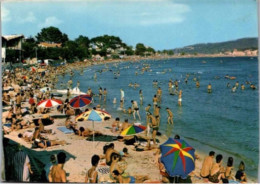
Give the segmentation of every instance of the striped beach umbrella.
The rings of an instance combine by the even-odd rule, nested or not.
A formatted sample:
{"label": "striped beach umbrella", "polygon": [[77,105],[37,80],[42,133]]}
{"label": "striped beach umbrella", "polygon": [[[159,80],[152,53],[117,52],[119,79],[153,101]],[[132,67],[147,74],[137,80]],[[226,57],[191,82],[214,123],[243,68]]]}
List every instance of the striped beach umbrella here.
{"label": "striped beach umbrella", "polygon": [[93,109],[89,111],[87,111],[79,115],[76,119],[76,121],[103,121],[107,119],[105,118],[111,118],[111,115],[108,113],[104,111],[99,110],[95,110]]}
{"label": "striped beach umbrella", "polygon": [[141,125],[133,125],[127,128],[121,132],[121,136],[125,136],[134,135],[142,132],[145,131],[146,127]]}
{"label": "striped beach umbrella", "polygon": [[[76,121],[92,121],[93,129],[94,132],[94,121],[103,121],[107,118],[105,117],[111,118],[111,115],[108,113],[104,111],[99,110],[95,110],[93,109],[89,111],[87,111],[85,112],[80,115],[76,118]],[[95,137],[93,133],[93,140],[94,142],[94,137]]]}
{"label": "striped beach umbrella", "polygon": [[60,100],[56,99],[46,99],[48,100],[43,100],[38,103],[37,106],[37,107],[42,108],[51,108],[62,104],[64,103]]}
{"label": "striped beach umbrella", "polygon": [[71,99],[69,103],[71,107],[76,108],[81,108],[88,105],[92,102],[92,97],[88,95],[79,95],[81,96],[77,96]]}

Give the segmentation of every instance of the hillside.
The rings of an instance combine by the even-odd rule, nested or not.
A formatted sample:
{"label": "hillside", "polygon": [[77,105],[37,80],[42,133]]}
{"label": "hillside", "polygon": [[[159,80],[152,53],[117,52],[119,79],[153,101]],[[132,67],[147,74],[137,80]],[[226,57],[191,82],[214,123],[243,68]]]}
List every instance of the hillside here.
{"label": "hillside", "polygon": [[235,49],[240,50],[238,51],[243,51],[248,49],[255,50],[258,48],[258,38],[244,38],[236,40],[223,42],[215,43],[197,44],[188,46],[181,48],[177,48],[173,49],[174,53],[187,53],[192,54],[196,53],[207,54],[216,54],[222,52],[222,53],[230,51],[232,51]]}

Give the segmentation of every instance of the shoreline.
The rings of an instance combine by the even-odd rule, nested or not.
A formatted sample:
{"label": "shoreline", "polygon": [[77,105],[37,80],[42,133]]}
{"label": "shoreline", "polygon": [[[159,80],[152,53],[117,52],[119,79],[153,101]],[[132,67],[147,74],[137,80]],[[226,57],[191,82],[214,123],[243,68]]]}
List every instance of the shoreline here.
{"label": "shoreline", "polygon": [[[78,68],[77,64],[81,64],[78,66],[86,68],[90,67],[94,65],[103,65],[107,63],[129,62],[139,62],[143,60],[151,60],[151,58],[141,58],[136,61],[129,61],[129,59],[123,60],[118,60],[98,61],[97,60],[98,64],[93,63],[89,64],[89,63],[84,64],[84,62],[75,63],[71,64],[66,64],[70,66],[66,66],[64,67],[72,69],[76,69]],[[55,124],[48,126],[45,127],[47,128],[56,129],[56,134],[58,134],[53,136],[55,139],[56,135],[60,140],[62,138],[66,139],[66,135],[59,132],[55,127],[56,125],[56,128],[59,124],[63,124],[61,120],[56,120]],[[198,173],[200,171],[204,156],[208,154],[206,154],[197,149],[196,148],[196,153],[200,154],[200,158],[201,159],[197,160],[196,166],[195,173]],[[12,140],[21,142],[21,141],[15,134],[19,133],[17,132],[13,132],[12,131],[13,135],[9,135]],[[97,152],[102,153],[101,143],[96,142],[95,143],[97,147],[95,148]],[[75,166],[75,164],[73,164],[73,161],[68,161],[65,165],[65,169],[67,172],[66,166],[70,166],[71,165]],[[257,179],[254,178],[249,176],[250,177],[248,183],[256,183]],[[194,177],[192,179],[194,183],[206,183],[200,180],[199,180]],[[50,151],[61,148],[63,148],[59,146],[57,146],[46,149],[48,151]],[[122,147],[119,142],[116,141],[116,150]],[[78,179],[77,177],[72,176],[71,178],[67,178],[72,181]],[[69,142],[76,138],[77,139],[79,138],[73,136],[69,138]],[[75,144],[81,144],[79,143],[85,144],[82,142],[77,140],[76,139]],[[113,118],[108,122],[104,125],[109,124],[107,125],[111,124],[114,118]],[[70,145],[64,147],[65,149],[70,150]],[[89,159],[92,156],[88,156],[88,161],[84,162],[86,163],[90,163]],[[38,151],[43,151],[45,150],[39,149],[35,149]],[[26,146],[26,144],[22,142],[25,146],[29,148],[29,145]],[[89,166],[84,167],[88,169]],[[162,59],[166,58],[162,58],[158,59],[157,57],[158,60]],[[73,169],[73,170],[78,171],[77,169]],[[164,134],[163,137],[167,137]],[[85,153],[81,153],[82,156]],[[89,143],[93,143],[91,142],[86,142]],[[196,58],[200,58],[202,57],[198,57]],[[118,143],[119,146],[117,146]],[[80,162],[82,162],[81,159]],[[82,173],[82,172],[83,171],[79,172]],[[80,65],[82,64],[83,66]],[[62,74],[57,74],[60,75]],[[99,128],[102,129],[104,128]],[[83,139],[78,139],[81,140]]]}

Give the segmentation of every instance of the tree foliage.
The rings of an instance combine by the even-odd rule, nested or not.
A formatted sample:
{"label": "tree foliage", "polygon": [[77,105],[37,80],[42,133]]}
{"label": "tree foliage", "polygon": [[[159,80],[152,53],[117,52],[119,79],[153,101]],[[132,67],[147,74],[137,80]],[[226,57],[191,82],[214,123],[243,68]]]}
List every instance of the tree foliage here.
{"label": "tree foliage", "polygon": [[52,27],[43,28],[40,33],[38,33],[36,37],[38,42],[39,42],[62,43],[62,44],[69,40],[67,35],[61,32],[58,28],[54,27],[50,26]]}

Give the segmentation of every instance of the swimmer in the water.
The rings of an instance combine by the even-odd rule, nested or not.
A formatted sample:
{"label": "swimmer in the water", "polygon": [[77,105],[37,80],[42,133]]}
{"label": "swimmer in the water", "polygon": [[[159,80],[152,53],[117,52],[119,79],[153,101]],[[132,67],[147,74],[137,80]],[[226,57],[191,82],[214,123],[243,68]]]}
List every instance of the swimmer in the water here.
{"label": "swimmer in the water", "polygon": [[199,88],[200,86],[200,82],[198,81],[196,81],[196,87]]}
{"label": "swimmer in the water", "polygon": [[182,106],[182,90],[179,91],[178,101],[178,105],[181,106]]}
{"label": "swimmer in the water", "polygon": [[207,90],[208,88],[208,93],[212,93],[212,87],[210,83],[209,83],[208,87]]}

